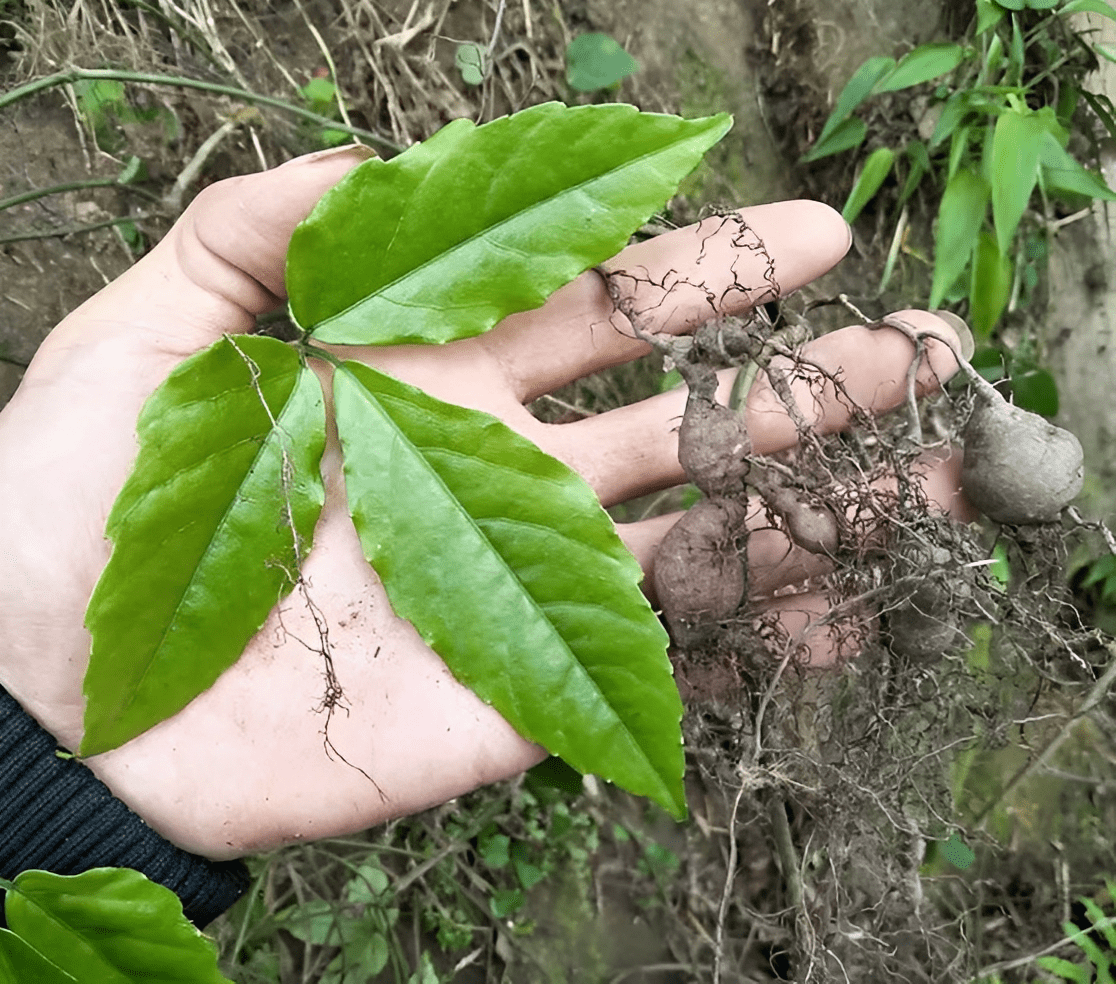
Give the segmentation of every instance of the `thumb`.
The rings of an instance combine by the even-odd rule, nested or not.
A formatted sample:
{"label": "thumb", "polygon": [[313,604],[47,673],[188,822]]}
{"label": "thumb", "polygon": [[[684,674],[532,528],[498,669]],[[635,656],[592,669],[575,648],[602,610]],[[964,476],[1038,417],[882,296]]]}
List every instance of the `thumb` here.
{"label": "thumb", "polygon": [[170,363],[151,367],[164,375],[178,361],[212,343],[224,333],[251,332],[256,315],[279,306],[284,298],[285,255],[295,226],[310,213],[320,197],[354,167],[375,154],[367,147],[353,145],[300,157],[271,170],[223,180],[206,188],[193,200],[162,241],[141,260],[71,314],[43,342],[28,375],[59,368],[53,364],[71,348],[99,340],[121,342],[126,350],[163,354]]}
{"label": "thumb", "polygon": [[220,181],[206,188],[196,197],[167,238],[174,238],[175,254],[184,274],[195,284],[222,297],[253,315],[273,307],[285,297],[284,280],[286,252],[295,227],[307,216],[324,193],[356,165],[376,155],[363,145],[351,145],[296,158],[275,169]]}

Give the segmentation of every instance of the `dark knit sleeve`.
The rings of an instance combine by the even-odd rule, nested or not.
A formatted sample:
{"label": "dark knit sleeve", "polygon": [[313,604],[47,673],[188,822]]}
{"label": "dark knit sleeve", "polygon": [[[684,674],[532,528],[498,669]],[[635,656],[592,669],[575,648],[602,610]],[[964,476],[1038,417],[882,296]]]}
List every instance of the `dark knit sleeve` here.
{"label": "dark knit sleeve", "polygon": [[[57,742],[0,687],[0,877],[12,881],[22,870],[39,869],[70,876],[96,867],[125,867],[135,869],[178,894],[187,918],[201,929],[226,910],[246,891],[250,879],[243,861],[215,862],[184,851],[162,838],[112,793],[84,764],[56,756]],[[4,926],[2,902],[4,893],[0,890],[0,926]]]}

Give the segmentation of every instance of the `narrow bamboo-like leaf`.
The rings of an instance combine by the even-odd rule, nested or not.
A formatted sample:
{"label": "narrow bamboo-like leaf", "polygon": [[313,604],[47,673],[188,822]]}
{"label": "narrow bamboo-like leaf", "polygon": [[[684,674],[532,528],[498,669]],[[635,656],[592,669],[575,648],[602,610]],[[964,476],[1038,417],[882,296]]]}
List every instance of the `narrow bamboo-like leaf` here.
{"label": "narrow bamboo-like leaf", "polygon": [[854,117],[842,122],[832,129],[824,139],[820,139],[801,159],[804,164],[851,149],[862,143],[867,134],[867,126],[862,119]]}
{"label": "narrow bamboo-like leaf", "polygon": [[893,70],[896,64],[895,59],[884,56],[876,56],[863,63],[846,84],[836,101],[834,108],[823,127],[814,148],[803,159],[812,160],[824,155],[814,153],[837,127],[844,123],[852,112],[870,95],[880,79]]}
{"label": "narrow bamboo-like leaf", "polygon": [[1079,984],[1091,984],[1093,975],[1090,968],[1078,965],[1059,957],[1051,956],[1040,956],[1035,961],[1036,965],[1067,980],[1073,981]]}
{"label": "narrow bamboo-like leaf", "polygon": [[859,176],[843,208],[842,215],[848,224],[854,222],[868,202],[874,197],[890,171],[895,159],[894,151],[885,147],[876,149],[866,160]]}
{"label": "narrow bamboo-like leaf", "polygon": [[1061,15],[1067,15],[1081,13],[1094,13],[1116,21],[1116,9],[1104,0],[1071,0],[1057,12]]}
{"label": "narrow bamboo-like leaf", "polygon": [[976,4],[978,19],[976,31],[977,37],[999,23],[1005,15],[1005,9],[993,0],[976,0]]}
{"label": "narrow bamboo-like leaf", "polygon": [[1116,108],[1109,97],[1102,93],[1093,93],[1081,89],[1081,95],[1105,127],[1110,137],[1116,137]]}
{"label": "narrow bamboo-like leaf", "polygon": [[915,191],[923,178],[930,170],[930,162],[928,152],[925,144],[918,140],[913,140],[907,146],[905,151],[909,161],[909,170],[900,194],[899,203],[904,204]]}
{"label": "narrow bamboo-like leaf", "polygon": [[73,984],[78,984],[77,979],[52,963],[46,956],[19,936],[6,929],[0,929],[0,984]]}
{"label": "narrow bamboo-like leaf", "polygon": [[134,468],[112,508],[105,531],[115,547],[87,608],[86,619],[94,643],[84,686],[87,699],[83,756],[112,749],[180,710],[235,662],[276,603],[293,587],[301,557],[307,553],[324,498],[319,466],[325,439],[324,403],[318,380],[291,347],[268,337],[228,336],[182,363],[147,401],[138,420],[139,452]]}
{"label": "narrow bamboo-like leaf", "polygon": [[1012,30],[1012,38],[1004,80],[1005,84],[1009,86],[1017,86],[1021,84],[1022,76],[1025,63],[1025,42],[1018,18],[1014,12],[1011,16]]}
{"label": "narrow bamboo-like leaf", "polygon": [[935,265],[930,302],[932,308],[939,307],[946,293],[962,273],[972,255],[985,214],[989,191],[987,185],[981,177],[970,170],[965,169],[959,171],[949,183],[942,197],[936,233]]}
{"label": "narrow bamboo-like leaf", "polygon": [[[640,795],[649,796],[677,816],[685,815],[680,701],[666,654],[667,636],[638,588],[642,574],[590,489],[576,474],[488,415],[446,404],[365,366],[348,361],[334,376],[335,403],[349,505],[366,556],[382,579],[395,612],[412,623],[460,681],[493,706],[522,734],[584,773],[594,773]],[[415,544],[430,544],[429,558],[416,557]]]}
{"label": "narrow bamboo-like leaf", "polygon": [[388,162],[373,159],[354,169],[326,194],[292,236],[287,263],[287,285],[293,317],[319,341],[343,344],[438,343],[480,334],[510,313],[538,307],[554,290],[625,247],[630,234],[667,201],[681,181],[733,124],[728,114],[696,120],[640,112],[627,105],[569,107],[549,102],[478,127],[460,118]]}
{"label": "narrow bamboo-like leaf", "polygon": [[172,891],[151,881],[137,871],[124,868],[97,868],[72,877],[34,870],[20,873],[7,897],[5,911],[10,929],[64,972],[84,984],[232,984],[218,971],[216,946],[184,917],[180,900]]}
{"label": "narrow bamboo-like leaf", "polygon": [[883,93],[900,90],[930,81],[955,69],[966,57],[968,50],[964,46],[950,42],[936,42],[918,46],[902,58],[894,70],[882,78],[875,88],[874,93]]}
{"label": "narrow bamboo-like leaf", "polygon": [[970,311],[969,322],[978,340],[986,341],[1006,307],[1011,293],[1014,268],[1011,258],[1001,254],[994,237],[986,232],[981,232],[973,262],[970,295]]}
{"label": "narrow bamboo-like leaf", "polygon": [[947,169],[947,184],[952,181],[960,169],[963,162],[968,157],[971,132],[971,127],[963,126],[954,131],[951,138],[951,144]]}
{"label": "narrow bamboo-like leaf", "polygon": [[1106,201],[1116,201],[1116,192],[1109,188],[1101,176],[1087,169],[1071,156],[1061,145],[1053,134],[1046,133],[1039,151],[1039,161],[1046,187],[1051,190],[1083,195]]}
{"label": "narrow bamboo-like leaf", "polygon": [[1007,253],[1037,182],[1039,150],[1048,132],[1045,121],[1033,113],[1007,112],[997,120],[992,146],[991,168],[995,178],[992,184],[992,209],[998,245],[1001,253]]}

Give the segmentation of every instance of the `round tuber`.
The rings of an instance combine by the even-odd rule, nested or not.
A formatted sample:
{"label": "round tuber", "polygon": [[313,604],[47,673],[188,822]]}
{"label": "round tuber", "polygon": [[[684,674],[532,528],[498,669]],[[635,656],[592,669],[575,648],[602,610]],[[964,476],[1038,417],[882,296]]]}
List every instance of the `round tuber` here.
{"label": "round tuber", "polygon": [[1080,491],[1083,484],[1083,450],[1076,436],[1039,416],[1007,403],[991,385],[980,378],[975,406],[963,432],[964,456],[961,487],[971,504],[996,522],[1017,525],[1053,522]]}
{"label": "round tuber", "polygon": [[745,552],[744,539],[746,509],[738,501],[721,498],[699,499],[667,533],[656,552],[653,573],[653,583],[666,620],[676,641],[682,645],[697,641],[719,621],[729,618],[737,611],[746,594]]}

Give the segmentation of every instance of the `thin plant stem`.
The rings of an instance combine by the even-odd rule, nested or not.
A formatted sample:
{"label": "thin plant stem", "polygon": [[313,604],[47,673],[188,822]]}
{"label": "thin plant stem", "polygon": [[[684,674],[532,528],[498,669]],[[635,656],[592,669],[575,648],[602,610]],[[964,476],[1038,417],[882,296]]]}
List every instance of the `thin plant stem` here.
{"label": "thin plant stem", "polygon": [[142,216],[124,216],[86,225],[58,227],[59,228],[17,234],[0,238],[0,245],[33,240],[53,238],[96,231],[107,227],[129,223],[146,217]]}
{"label": "thin plant stem", "polygon": [[248,103],[265,106],[295,115],[326,128],[344,131],[376,144],[385,150],[395,153],[402,152],[402,147],[371,131],[329,118],[283,100],[235,87],[182,76],[173,76],[151,73],[111,69],[94,69],[74,68],[32,81],[0,95],[0,109],[49,88],[85,80],[108,80],[195,89],[229,97]]}
{"label": "thin plant stem", "polygon": [[158,199],[148,191],[120,182],[116,177],[66,183],[45,188],[34,189],[0,200],[0,211],[48,196],[74,191],[116,186],[129,188],[142,196],[154,200]]}

